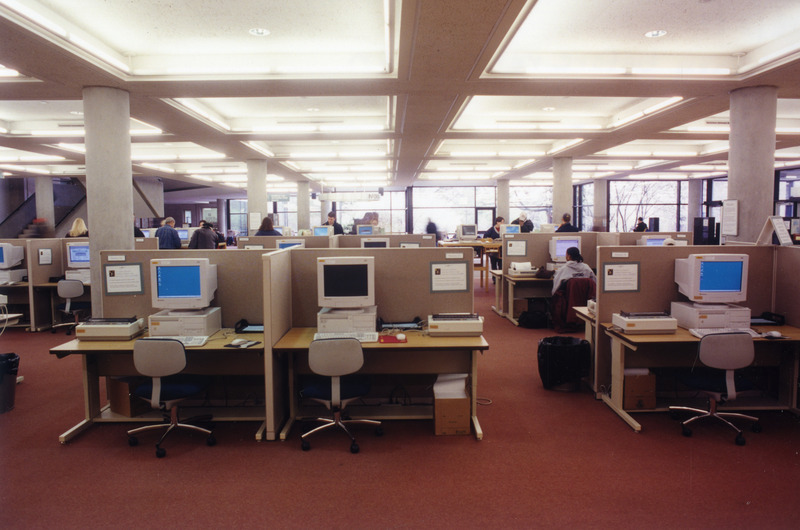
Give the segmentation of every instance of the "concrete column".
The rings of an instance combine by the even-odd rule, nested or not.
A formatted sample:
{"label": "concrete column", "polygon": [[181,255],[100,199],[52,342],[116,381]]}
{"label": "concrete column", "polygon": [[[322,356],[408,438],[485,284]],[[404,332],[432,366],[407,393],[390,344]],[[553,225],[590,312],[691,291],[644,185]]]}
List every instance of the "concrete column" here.
{"label": "concrete column", "polygon": [[[327,223],[327,214],[331,211],[332,205],[332,201],[324,200],[326,201],[320,201],[320,215],[321,223]],[[338,215],[337,217],[337,223],[338,221]]]}
{"label": "concrete column", "polygon": [[254,213],[258,213],[258,223],[271,212],[267,196],[266,182],[268,165],[266,160],[257,159],[247,160],[247,203],[249,235],[253,235],[258,229],[257,225],[254,229],[250,224],[250,215]]}
{"label": "concrete column", "polygon": [[55,227],[55,217],[53,184],[51,177],[35,177],[35,195],[36,217],[46,219],[48,224]]}
{"label": "concrete column", "polygon": [[694,218],[703,216],[703,209],[702,205],[703,199],[703,187],[705,184],[705,180],[695,179],[688,182],[687,215],[687,231],[692,231],[694,224]]}
{"label": "concrete column", "polygon": [[100,264],[100,251],[108,249],[133,249],[133,192],[131,158],[129,93],[120,89],[105,87],[85,87],[83,91],[86,157],[87,214],[90,232],[91,281],[95,288],[91,289],[92,309],[93,316],[102,316],[102,281]]}
{"label": "concrete column", "polygon": [[498,180],[496,188],[496,216],[501,216],[505,219],[507,223],[511,221],[509,217],[510,190],[509,181],[507,180]]}
{"label": "concrete column", "polygon": [[777,88],[770,86],[759,86],[734,90],[731,94],[730,119],[731,124],[729,160],[728,199],[738,199],[738,236],[728,236],[728,241],[755,242],[766,220],[773,212],[774,160],[776,142]]}
{"label": "concrete column", "polygon": [[227,237],[227,231],[228,227],[227,222],[227,201],[224,199],[216,199],[217,213],[217,227],[220,232]]}
{"label": "concrete column", "polygon": [[608,215],[609,211],[608,198],[608,180],[594,180],[593,190],[594,194],[593,218],[592,225],[593,229],[597,231],[608,231]]}
{"label": "concrete column", "polygon": [[310,186],[308,181],[301,181],[297,183],[297,202],[298,230],[306,229],[310,229]]}
{"label": "concrete column", "polygon": [[559,224],[564,213],[568,213],[572,216],[573,206],[572,167],[572,157],[554,158],[553,169],[553,204],[552,217],[553,223]]}

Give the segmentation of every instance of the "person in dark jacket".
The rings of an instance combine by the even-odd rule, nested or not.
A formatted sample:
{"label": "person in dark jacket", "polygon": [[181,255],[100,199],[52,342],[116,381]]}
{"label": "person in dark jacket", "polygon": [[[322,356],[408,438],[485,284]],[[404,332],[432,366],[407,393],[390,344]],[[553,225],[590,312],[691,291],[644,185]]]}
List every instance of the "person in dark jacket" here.
{"label": "person in dark jacket", "polygon": [[255,236],[282,236],[281,232],[274,229],[273,220],[269,217],[264,217],[258,231],[256,232]]}
{"label": "person in dark jacket", "polygon": [[334,235],[344,235],[343,226],[336,221],[336,212],[330,211],[327,217],[327,221],[324,225],[333,226]]}
{"label": "person in dark jacket", "polygon": [[646,232],[647,230],[647,226],[644,222],[642,217],[638,217],[636,226],[635,227],[633,231],[636,232]]}
{"label": "person in dark jacket", "polygon": [[175,219],[172,217],[167,217],[160,228],[155,232],[155,236],[158,240],[158,249],[180,249],[182,245],[180,237],[177,231],[174,227],[175,223]]}
{"label": "person in dark jacket", "polygon": [[218,236],[209,223],[203,222],[202,226],[193,233],[188,246],[189,249],[217,249]]}
{"label": "person in dark jacket", "polygon": [[554,231],[558,232],[579,232],[580,229],[571,224],[571,216],[569,213],[565,213],[562,217],[562,222],[560,226]]}

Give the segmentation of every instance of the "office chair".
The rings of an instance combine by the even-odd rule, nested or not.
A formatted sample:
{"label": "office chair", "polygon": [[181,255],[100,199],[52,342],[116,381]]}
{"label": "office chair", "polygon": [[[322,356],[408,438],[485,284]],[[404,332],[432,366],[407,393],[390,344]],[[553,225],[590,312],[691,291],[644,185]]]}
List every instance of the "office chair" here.
{"label": "office chair", "polygon": [[57,295],[64,300],[64,304],[59,304],[58,309],[66,315],[73,317],[75,321],[57,324],[53,324],[51,332],[55,334],[58,328],[63,327],[67,328],[66,334],[70,335],[80,321],[81,312],[91,310],[91,304],[88,302],[73,301],[74,298],[78,298],[84,294],[84,285],[80,280],[72,279],[64,279],[57,282]]}
{"label": "office chair", "polygon": [[351,439],[351,453],[359,453],[359,447],[354,437],[347,428],[347,424],[367,424],[376,426],[376,435],[382,435],[381,422],[367,419],[351,420],[342,420],[342,412],[348,403],[369,393],[370,385],[368,380],[360,376],[343,377],[358,371],[362,367],[364,359],[362,347],[358,340],[350,338],[326,339],[315,340],[310,344],[308,358],[310,369],[316,374],[331,378],[320,382],[318,378],[306,382],[300,395],[323,404],[332,412],[332,418],[317,418],[322,424],[301,435],[301,447],[305,452],[311,448],[307,438],[317,432],[337,426],[343,430]]}
{"label": "office chair", "polygon": [[734,442],[738,445],[745,445],[745,440],[740,429],[725,418],[732,417],[747,419],[754,422],[751,428],[753,432],[760,432],[761,428],[757,417],[731,412],[719,412],[717,408],[719,404],[736,399],[737,393],[750,389],[754,386],[744,378],[736,377],[735,370],[749,366],[754,361],[754,347],[752,337],[746,333],[721,333],[707,335],[700,340],[698,357],[702,364],[712,369],[705,374],[693,369],[691,374],[682,379],[687,386],[699,390],[709,398],[709,410],[679,406],[669,406],[669,412],[684,411],[694,412],[698,414],[682,422],[682,434],[688,437],[693,434],[688,425],[695,421],[710,417],[716,418],[738,432]]}
{"label": "office chair", "polygon": [[567,333],[580,330],[585,323],[577,315],[573,307],[578,306],[586,306],[589,299],[596,298],[596,284],[593,278],[570,278],[562,284],[550,300],[550,316],[553,328],[558,333]]}
{"label": "office chair", "polygon": [[200,393],[208,386],[209,378],[200,376],[178,375],[186,366],[186,353],[183,344],[177,340],[166,338],[136,340],[134,344],[133,360],[137,371],[144,376],[151,377],[151,381],[136,388],[132,393],[140,398],[150,402],[152,408],[162,411],[164,423],[149,425],[132,429],[127,432],[130,446],[138,445],[137,434],[151,430],[166,429],[156,444],[156,456],[161,458],[167,453],[160,445],[169,433],[178,428],[188,429],[207,434],[206,442],[208,446],[216,445],[216,440],[210,430],[186,423],[179,423],[177,403],[188,397]]}

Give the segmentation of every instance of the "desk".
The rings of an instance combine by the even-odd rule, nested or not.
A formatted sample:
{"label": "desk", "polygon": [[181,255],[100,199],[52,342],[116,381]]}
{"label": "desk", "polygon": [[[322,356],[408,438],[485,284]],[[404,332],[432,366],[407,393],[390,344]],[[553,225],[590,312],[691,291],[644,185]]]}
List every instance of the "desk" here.
{"label": "desk", "polygon": [[[549,300],[551,296],[552,286],[552,279],[538,278],[531,275],[524,275],[500,274],[492,272],[499,279],[501,284],[495,287],[496,303],[492,308],[496,313],[507,318],[515,325],[519,325],[518,319],[515,311],[514,304],[515,299],[520,298],[544,298]],[[503,292],[508,293],[504,299]]]}
{"label": "desk", "polygon": [[[626,367],[640,367],[691,366],[696,357],[699,339],[680,327],[675,334],[657,334],[625,335],[608,323],[600,324],[611,342],[611,394],[603,393],[601,399],[638,433],[642,428],[623,407],[624,371]],[[772,330],[778,330],[789,339],[768,340],[759,338],[754,340],[756,352],[755,366],[780,366],[780,383],[778,399],[739,397],[731,408],[759,410],[791,410],[797,414],[798,348],[800,344],[800,329],[790,326],[757,326],[758,331],[764,332]],[[657,406],[656,411],[666,411],[668,404]]]}
{"label": "desk", "polygon": [[[100,376],[124,376],[139,375],[133,364],[133,349],[135,340],[119,341],[89,341],[76,339],[50,349],[50,353],[59,357],[77,353],[83,357],[82,371],[85,406],[85,418],[58,438],[62,445],[96,423],[105,422],[152,422],[162,417],[158,411],[135,417],[128,417],[111,412],[109,404],[101,408],[100,399]],[[187,373],[222,375],[264,374],[264,336],[258,333],[235,335],[232,330],[222,330],[211,336],[205,346],[187,348]],[[211,407],[199,409],[197,414],[212,414],[214,421],[264,421],[266,412],[264,407]],[[261,341],[259,345],[247,349],[225,348],[235,338]],[[263,422],[256,435],[256,440],[261,440],[265,426]],[[266,394],[266,402],[270,401],[270,396]]]}
{"label": "desk", "polygon": [[[489,345],[483,337],[431,337],[418,332],[407,332],[407,343],[362,343],[366,361],[359,373],[386,374],[417,374],[468,373],[470,377],[471,418],[476,437],[479,441],[483,435],[477,416],[477,354],[488,349]],[[289,386],[289,418],[280,434],[281,441],[286,439],[294,421],[303,417],[294,386],[295,373],[308,372],[307,352],[317,328],[293,328],[272,347],[276,355],[288,355]],[[359,416],[374,419],[422,419],[433,418],[431,406],[383,407]],[[267,380],[267,396],[272,394]]]}
{"label": "desk", "polygon": [[585,322],[585,339],[590,345],[592,363],[591,367],[589,384],[595,393],[597,399],[602,399],[596,384],[598,379],[597,370],[597,361],[595,357],[595,347],[594,336],[596,328],[596,322],[595,315],[588,311],[588,306],[575,306],[574,309],[578,318]]}
{"label": "desk", "polygon": [[439,245],[443,247],[468,247],[473,249],[477,254],[478,264],[474,266],[474,270],[480,272],[480,286],[484,288],[488,291],[489,282],[488,275],[490,268],[489,253],[498,253],[502,246],[501,240],[481,239],[460,241],[440,241]]}

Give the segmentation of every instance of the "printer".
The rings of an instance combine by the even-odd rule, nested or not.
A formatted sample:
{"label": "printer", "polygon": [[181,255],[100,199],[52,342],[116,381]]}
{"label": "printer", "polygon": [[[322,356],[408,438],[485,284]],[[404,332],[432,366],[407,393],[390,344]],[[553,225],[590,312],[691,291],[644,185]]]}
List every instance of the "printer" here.
{"label": "printer", "polygon": [[536,273],[537,269],[533,266],[531,262],[512,262],[509,267],[509,273],[516,275],[532,275]]}

